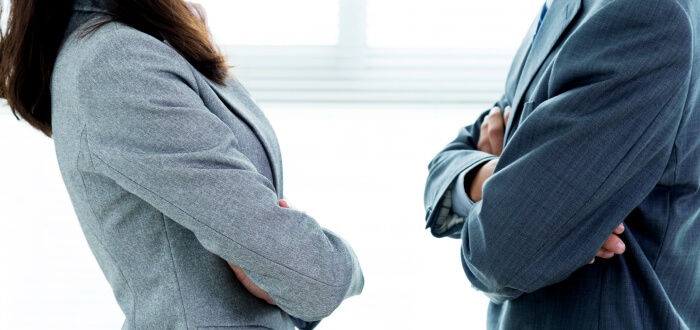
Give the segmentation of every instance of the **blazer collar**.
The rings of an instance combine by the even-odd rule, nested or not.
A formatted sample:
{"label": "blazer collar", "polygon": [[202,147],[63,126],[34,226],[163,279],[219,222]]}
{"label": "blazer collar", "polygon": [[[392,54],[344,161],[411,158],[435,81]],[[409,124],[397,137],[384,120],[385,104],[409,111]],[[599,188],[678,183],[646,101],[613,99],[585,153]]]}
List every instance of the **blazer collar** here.
{"label": "blazer collar", "polygon": [[[516,90],[512,101],[512,109],[518,110],[526,91],[530,86],[535,76],[563,33],[573,20],[580,10],[582,0],[558,0],[553,2],[546,15],[534,42],[531,41],[536,29],[536,21],[523,43],[531,43],[529,50],[529,54],[522,49],[527,49],[524,44],[516,56],[516,61],[522,62],[522,70],[519,75],[517,82]],[[512,133],[510,130],[515,115],[511,115],[505,132],[506,142]]]}
{"label": "blazer collar", "polygon": [[250,95],[237,81],[232,78],[228,79],[227,86],[222,86],[204,77],[207,82],[229,109],[246,123],[258,138],[262,145],[267,155],[274,178],[273,183],[277,190],[278,197],[282,198],[282,170],[277,160],[281,160],[281,154],[274,131],[264,128],[269,126],[269,123],[252,99],[251,97],[249,102],[245,102],[236,97],[231,97],[231,95]]}

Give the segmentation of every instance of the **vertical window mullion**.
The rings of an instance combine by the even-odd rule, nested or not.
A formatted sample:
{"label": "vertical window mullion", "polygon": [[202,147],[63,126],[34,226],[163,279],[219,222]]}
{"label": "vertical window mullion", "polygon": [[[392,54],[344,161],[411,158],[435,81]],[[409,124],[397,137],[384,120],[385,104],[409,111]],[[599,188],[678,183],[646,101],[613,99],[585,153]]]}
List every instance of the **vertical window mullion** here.
{"label": "vertical window mullion", "polygon": [[363,67],[367,59],[367,0],[339,0],[339,28],[338,51],[339,67],[344,68],[358,68]]}

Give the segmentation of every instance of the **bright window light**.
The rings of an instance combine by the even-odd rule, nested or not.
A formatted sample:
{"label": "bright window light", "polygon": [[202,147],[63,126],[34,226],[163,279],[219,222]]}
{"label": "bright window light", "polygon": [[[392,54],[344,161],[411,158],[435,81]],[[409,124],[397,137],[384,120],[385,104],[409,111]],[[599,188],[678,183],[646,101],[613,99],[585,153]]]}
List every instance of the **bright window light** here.
{"label": "bright window light", "polygon": [[7,22],[9,17],[10,2],[8,1],[1,1],[2,3],[2,13],[0,16],[0,29],[4,34],[6,31]]}
{"label": "bright window light", "polygon": [[205,7],[210,29],[217,43],[224,45],[335,45],[338,41],[339,4],[337,0],[300,0],[290,1],[268,0],[195,0]]}
{"label": "bright window light", "polygon": [[368,0],[368,45],[372,47],[393,48],[445,48],[510,49],[518,47],[529,27],[541,9],[544,0]]}

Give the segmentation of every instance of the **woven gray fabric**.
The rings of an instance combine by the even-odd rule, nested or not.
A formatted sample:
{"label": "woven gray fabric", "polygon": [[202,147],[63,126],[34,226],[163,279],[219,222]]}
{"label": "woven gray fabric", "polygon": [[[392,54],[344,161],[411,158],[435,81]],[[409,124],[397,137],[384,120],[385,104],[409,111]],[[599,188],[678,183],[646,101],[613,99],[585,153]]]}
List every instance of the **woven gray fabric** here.
{"label": "woven gray fabric", "polygon": [[[121,24],[109,23],[84,39],[76,38],[80,28],[97,21],[104,10],[90,1],[80,0],[55,68],[52,84],[53,126],[57,157],[65,183],[88,242],[126,317],[123,329],[196,329],[200,327],[258,327],[276,329],[293,329],[289,315],[308,321],[319,320],[329,315],[346,298],[361,293],[364,283],[360,265],[352,249],[342,238],[323,228],[311,217],[298,211],[282,208],[276,203],[283,197],[281,155],[275,135],[267,120],[245,89],[232,78],[223,87],[208,80],[166,43]],[[255,283],[270,294],[279,307],[269,305],[249,294],[234,277],[225,260],[240,266]]]}
{"label": "woven gray fabric", "polygon": [[[463,219],[455,219],[450,188],[460,173],[471,170],[492,156],[477,150],[477,144],[486,111],[474,124],[461,129],[458,137],[431,161],[425,193],[426,221],[434,236],[462,239],[462,264],[469,282],[491,299],[488,315],[488,329],[700,329],[700,307],[700,121],[699,54],[700,8],[697,1],[681,0],[636,1],[630,0],[554,0],[533,43],[533,36],[539,19],[538,15],[514,60],[506,81],[505,95],[495,105],[513,108],[505,135],[505,146],[493,176],[483,185],[483,200],[470,206]],[[588,264],[615,228],[624,221],[627,230],[621,236],[627,247],[625,254]]]}

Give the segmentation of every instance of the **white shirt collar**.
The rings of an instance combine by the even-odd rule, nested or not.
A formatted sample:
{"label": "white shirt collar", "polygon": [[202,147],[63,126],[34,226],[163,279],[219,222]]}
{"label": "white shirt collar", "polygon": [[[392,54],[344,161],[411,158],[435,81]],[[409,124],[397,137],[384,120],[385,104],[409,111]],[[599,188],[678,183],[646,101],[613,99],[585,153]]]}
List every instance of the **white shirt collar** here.
{"label": "white shirt collar", "polygon": [[553,0],[546,0],[546,4],[548,9],[551,8]]}

